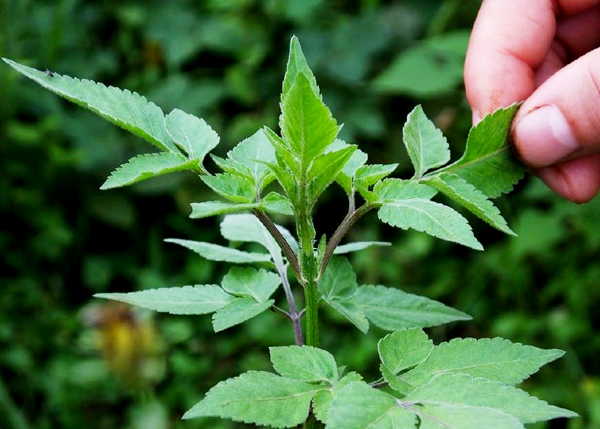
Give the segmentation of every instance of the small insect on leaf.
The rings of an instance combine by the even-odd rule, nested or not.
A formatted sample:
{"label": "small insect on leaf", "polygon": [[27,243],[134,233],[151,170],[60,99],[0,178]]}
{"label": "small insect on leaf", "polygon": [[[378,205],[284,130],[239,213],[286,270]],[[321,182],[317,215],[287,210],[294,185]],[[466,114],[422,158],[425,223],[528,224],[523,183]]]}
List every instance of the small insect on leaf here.
{"label": "small insect on leaf", "polygon": [[48,76],[50,77],[54,77],[54,73],[48,69],[45,69],[44,73]]}

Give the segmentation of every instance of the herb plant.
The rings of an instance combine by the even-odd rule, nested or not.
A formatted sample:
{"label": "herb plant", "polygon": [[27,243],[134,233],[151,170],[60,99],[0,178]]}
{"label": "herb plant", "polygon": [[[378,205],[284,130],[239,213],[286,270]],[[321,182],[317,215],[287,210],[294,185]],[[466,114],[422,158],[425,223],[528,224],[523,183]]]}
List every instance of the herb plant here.
{"label": "herb plant", "polygon": [[[550,405],[513,386],[565,353],[559,350],[544,350],[500,339],[456,339],[435,346],[422,329],[471,317],[436,301],[380,285],[359,285],[349,260],[340,255],[390,243],[368,242],[341,244],[349,229],[365,214],[375,209],[381,221],[404,230],[410,228],[482,251],[465,217],[450,207],[431,200],[440,193],[499,230],[514,235],[491,200],[510,191],[525,171],[512,157],[507,142],[508,129],[518,106],[496,111],[471,130],[464,155],[451,165],[448,142],[419,106],[410,113],[404,128],[404,143],[416,174],[410,179],[389,178],[398,164],[367,164],[367,154],[337,138],[340,127],[327,108],[297,39],[292,38],[281,98],[280,135],[266,127],[239,143],[224,158],[210,155],[221,173],[211,174],[204,160],[220,139],[204,120],[177,109],[165,116],[160,108],[136,93],[25,66],[4,58],[6,63],[44,87],[84,107],[153,144],[160,151],[135,157],[113,172],[100,189],[117,188],[171,172],[187,170],[197,174],[204,184],[225,199],[192,204],[192,219],[224,215],[220,233],[230,242],[253,242],[265,248],[266,252],[251,252],[209,243],[178,239],[166,240],[187,248],[210,260],[237,263],[218,284],[154,289],[130,293],[103,293],[96,296],[171,314],[211,315],[215,332],[223,331],[271,309],[280,313],[292,323],[296,345],[272,347],[269,352],[275,373],[251,371],[217,384],[183,418],[215,416],[263,426],[344,429],[414,428],[499,429],[523,428],[525,424],[576,415],[570,411]],[[378,342],[381,378],[368,383],[356,372],[349,371],[328,352],[319,348],[319,305],[331,306],[363,333],[372,324],[391,333]],[[325,190],[336,182],[348,197],[348,212],[332,236],[318,235],[313,224],[313,210]],[[295,227],[295,234],[272,221],[271,214],[289,216]],[[299,309],[291,286],[296,285],[304,290],[304,309]],[[280,286],[287,302],[287,310],[275,304]]]}

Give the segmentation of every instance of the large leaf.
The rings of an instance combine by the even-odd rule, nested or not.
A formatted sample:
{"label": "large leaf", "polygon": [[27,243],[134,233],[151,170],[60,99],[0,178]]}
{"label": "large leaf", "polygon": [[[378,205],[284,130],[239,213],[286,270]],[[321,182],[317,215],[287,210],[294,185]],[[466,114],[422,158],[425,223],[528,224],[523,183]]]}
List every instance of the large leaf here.
{"label": "large leaf", "polygon": [[409,114],[403,129],[403,140],[414,168],[415,170],[415,177],[420,178],[426,172],[431,169],[445,165],[450,159],[450,152],[447,140],[442,133],[425,114],[420,104]]}
{"label": "large leaf", "polygon": [[421,424],[419,429],[525,429],[524,425],[516,418],[501,411],[488,408],[469,407],[461,406],[457,407],[449,406],[435,406],[425,405],[413,409],[420,416]]}
{"label": "large leaf", "polygon": [[264,302],[258,302],[251,298],[236,298],[224,307],[218,310],[213,316],[213,327],[215,332],[219,332],[244,322],[258,315],[268,309],[275,303],[272,299]]}
{"label": "large leaf", "polygon": [[247,252],[232,248],[205,242],[200,242],[181,239],[167,239],[164,241],[171,243],[178,244],[191,250],[203,257],[212,261],[221,261],[235,263],[247,263],[268,262],[272,260],[269,254],[263,253]]}
{"label": "large leaf", "polygon": [[333,385],[339,378],[337,365],[332,355],[326,351],[317,348],[306,346],[289,346],[285,347],[273,347],[269,348],[271,361],[275,370],[282,376],[307,382],[319,382],[323,381]]}
{"label": "large leaf", "polygon": [[363,382],[352,382],[340,390],[330,404],[327,421],[327,429],[412,429],[416,428],[417,419],[415,414],[399,406],[396,398],[384,392],[373,389]]}
{"label": "large leaf", "polygon": [[485,117],[478,125],[471,129],[464,155],[456,162],[431,174],[438,174],[443,172],[454,173],[461,177],[491,198],[495,198],[512,190],[514,185],[524,176],[525,169],[515,158],[508,143],[509,131],[512,120],[517,111],[519,105],[514,105],[508,108],[498,110],[492,114]]}
{"label": "large leaf", "polygon": [[215,131],[202,119],[177,109],[168,114],[165,120],[168,133],[176,144],[185,151],[190,159],[197,160],[201,167],[206,155],[219,144],[219,137]]}
{"label": "large leaf", "polygon": [[554,349],[546,350],[511,342],[500,338],[476,340],[469,338],[467,339],[457,339],[436,346],[425,361],[402,376],[403,380],[415,386],[420,386],[426,383],[436,376],[451,373],[467,374],[473,377],[479,377],[508,384],[517,384],[539,370],[540,367],[564,355],[563,351]]}
{"label": "large leaf", "polygon": [[305,383],[301,381],[280,377],[272,373],[251,371],[237,377],[221,382],[211,389],[203,400],[186,412],[183,418],[188,419],[199,417],[215,417],[228,418],[241,422],[269,426],[276,428],[289,428],[297,426],[307,419],[312,398],[322,387]]}
{"label": "large leaf", "polygon": [[432,406],[444,406],[446,411],[450,407],[492,408],[514,416],[523,423],[533,423],[561,417],[576,417],[576,414],[568,410],[553,406],[528,394],[524,391],[501,383],[480,378],[474,378],[465,374],[445,374],[436,377],[407,396],[404,401]]}
{"label": "large leaf", "polygon": [[198,168],[198,160],[187,160],[184,156],[174,153],[164,152],[162,153],[148,154],[136,156],[112,172],[100,189],[104,190],[126,186],[151,178],[173,172],[187,170],[194,170]]}
{"label": "large leaf", "polygon": [[423,331],[422,329],[409,329],[407,330],[397,331],[381,339],[378,344],[378,351],[381,361],[393,374],[397,374],[409,368],[416,366],[425,360],[433,348],[433,343]]}
{"label": "large leaf", "polygon": [[372,323],[383,329],[391,331],[422,327],[429,327],[462,320],[469,320],[472,318],[466,314],[437,302],[424,297],[406,293],[400,290],[381,286],[361,286],[351,299]]}
{"label": "large leaf", "polygon": [[343,316],[354,325],[363,333],[367,333],[369,328],[369,324],[368,320],[362,310],[353,302],[349,300],[338,300],[334,299],[328,303],[334,309]]}
{"label": "large leaf", "polygon": [[79,105],[88,109],[128,131],[148,141],[163,150],[177,154],[180,153],[166,130],[164,116],[162,110],[144,97],[132,92],[113,87],[106,87],[105,85],[88,80],[81,80],[56,73],[48,73],[25,66],[8,59],[4,58],[5,62],[18,71],[36,82],[45,88]]}
{"label": "large leaf", "polygon": [[462,178],[454,174],[442,174],[425,180],[425,183],[437,189],[495,228],[510,235],[516,235],[508,226],[500,212],[488,198],[481,192]]}
{"label": "large leaf", "polygon": [[224,290],[233,295],[252,298],[258,302],[264,302],[268,300],[281,283],[281,279],[279,275],[262,269],[258,270],[251,268],[233,267],[224,277],[222,281],[222,286]]}
{"label": "large leaf", "polygon": [[151,289],[143,291],[127,293],[102,293],[93,295],[96,297],[114,300],[149,309],[161,312],[165,312],[173,314],[190,314],[198,315],[211,313],[226,306],[234,300],[232,296],[223,291],[219,286],[213,285],[197,285],[180,287]]}

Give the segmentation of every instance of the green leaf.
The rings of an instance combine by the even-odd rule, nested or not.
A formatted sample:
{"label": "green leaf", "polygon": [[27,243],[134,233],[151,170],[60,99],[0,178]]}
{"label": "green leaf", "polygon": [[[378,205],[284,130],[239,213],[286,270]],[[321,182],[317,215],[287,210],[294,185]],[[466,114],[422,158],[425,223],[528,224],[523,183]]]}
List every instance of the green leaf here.
{"label": "green leaf", "polygon": [[434,347],[433,343],[423,331],[422,329],[406,329],[408,330],[397,331],[381,339],[378,344],[378,351],[381,361],[393,374],[397,374],[409,368],[416,366],[425,360]]}
{"label": "green leaf", "polygon": [[468,320],[472,318],[464,313],[424,297],[406,293],[400,290],[381,286],[362,286],[357,289],[356,293],[351,299],[372,323],[383,329],[391,331],[422,327],[430,327],[461,320]]}
{"label": "green leaf", "polygon": [[299,196],[298,189],[295,177],[291,170],[277,164],[266,164],[270,171],[274,176],[279,184],[281,185],[292,204],[292,206],[297,206]]}
{"label": "green leaf", "polygon": [[340,129],[327,107],[311,88],[310,84],[304,74],[299,74],[296,79],[288,94],[284,96],[281,104],[282,110],[280,118],[280,124],[283,140],[300,162],[300,172],[308,172],[309,164],[333,142]]}
{"label": "green leaf", "polygon": [[175,109],[167,115],[165,120],[167,131],[175,143],[186,152],[190,159],[197,160],[201,167],[206,155],[219,144],[219,137],[215,131],[202,119],[177,109]]}
{"label": "green leaf", "polygon": [[338,246],[334,251],[334,255],[338,255],[345,254],[362,250],[375,246],[386,247],[391,246],[391,243],[387,242],[382,242],[373,241],[369,242],[356,242]]}
{"label": "green leaf", "polygon": [[415,177],[420,178],[426,172],[431,169],[445,165],[450,159],[450,152],[447,140],[442,133],[425,114],[420,104],[409,114],[403,129],[403,140],[414,168],[415,170]]}
{"label": "green leaf", "polygon": [[518,109],[519,105],[516,104],[505,109],[501,109],[486,117],[476,126],[471,129],[467,142],[465,153],[458,161],[431,174],[438,174],[444,172],[453,173],[463,178],[490,198],[495,198],[512,190],[514,185],[524,176],[525,168],[513,156],[508,140],[511,122]]}
{"label": "green leaf", "polygon": [[373,389],[363,382],[352,382],[341,389],[330,404],[327,421],[327,429],[416,429],[417,420],[415,414],[399,406],[396,398],[384,392]]}
{"label": "green leaf", "polygon": [[366,165],[362,166],[356,170],[355,174],[357,186],[365,188],[373,185],[379,181],[385,178],[395,171],[399,164],[373,164],[371,165]]}
{"label": "green leaf", "polygon": [[259,191],[269,183],[271,175],[266,163],[273,163],[276,161],[275,152],[266,135],[264,130],[261,129],[251,136],[241,142],[228,152],[227,157],[236,163],[245,167],[245,171],[249,171],[254,181],[256,187]]}
{"label": "green leaf", "polygon": [[307,382],[319,382],[323,381],[332,384],[338,381],[339,376],[337,366],[334,357],[328,352],[324,350],[307,346],[289,346],[285,347],[269,347],[271,361],[275,370],[282,376]]}
{"label": "green leaf", "polygon": [[[353,184],[355,173],[358,169],[366,163],[368,159],[368,155],[359,149],[356,149],[348,161],[347,161],[342,170],[338,175],[335,180],[345,191],[349,195],[351,195],[353,191]],[[352,146],[337,138],[331,145],[326,148],[325,153],[332,152]]]}
{"label": "green leaf", "polygon": [[323,154],[314,159],[308,172],[308,184],[310,191],[312,201],[315,201],[318,197],[337,177],[356,149],[356,146],[352,145],[336,151]]}
{"label": "green leaf", "polygon": [[362,377],[358,374],[354,372],[350,372],[343,377],[332,386],[318,392],[313,399],[313,408],[315,415],[319,421],[326,423],[330,404],[336,396],[339,391],[347,385],[353,382],[362,381]]}
{"label": "green leaf", "polygon": [[465,407],[453,407],[449,406],[441,407],[424,405],[413,410],[420,416],[421,422],[419,429],[524,429],[523,424],[516,418],[508,414],[492,409],[487,408]]}
{"label": "green leaf", "polygon": [[307,80],[313,92],[316,96],[319,96],[319,89],[315,78],[311,70],[308,65],[297,37],[293,36],[291,39],[286,73],[284,78],[282,95],[282,99],[291,91],[299,75],[303,75]]}
{"label": "green leaf", "polygon": [[362,332],[366,334],[369,329],[369,323],[365,315],[359,307],[353,302],[349,300],[331,300],[328,304],[343,316],[354,325]]}
{"label": "green leaf", "polygon": [[274,192],[270,192],[268,195],[261,199],[261,200],[258,204],[258,209],[268,212],[273,213],[288,215],[290,216],[293,215],[293,210],[290,201],[285,197],[278,193]]}
{"label": "green leaf", "polygon": [[331,259],[323,276],[318,285],[318,290],[322,298],[328,303],[336,299],[341,300],[349,298],[356,292],[357,286],[356,276],[349,261],[345,258],[341,257]]}
{"label": "green leaf", "polygon": [[94,294],[95,297],[113,300],[127,303],[133,305],[152,310],[174,314],[179,314],[198,315],[211,313],[224,307],[233,301],[233,297],[222,290],[219,286],[213,285],[197,285],[180,287],[151,289],[137,292],[125,293],[106,293]]}
{"label": "green leaf", "polygon": [[258,302],[264,302],[268,300],[281,283],[281,278],[276,274],[263,269],[257,270],[253,268],[248,268],[234,267],[223,277],[222,284],[223,289],[233,295],[252,298]]}
{"label": "green leaf", "polygon": [[[263,130],[268,140],[274,149],[275,153],[275,157],[278,165],[285,169],[290,171],[292,177],[300,176],[301,172],[301,168],[300,161],[297,156],[285,142],[272,130],[268,127],[264,126]],[[266,163],[269,167],[270,163]]]}
{"label": "green leaf", "polygon": [[205,242],[200,242],[181,239],[165,239],[166,242],[178,244],[191,250],[203,257],[212,261],[221,261],[235,263],[249,263],[268,262],[272,260],[269,254],[248,252],[242,251],[236,249]]}
{"label": "green leaf", "polygon": [[42,71],[22,65],[3,57],[5,62],[18,71],[36,82],[45,88],[95,113],[126,130],[148,141],[163,150],[176,154],[180,154],[166,130],[164,116],[161,109],[144,97],[132,92],[113,87],[106,87],[105,85],[88,80],[81,80],[54,73],[48,74]]}
{"label": "green leaf", "polygon": [[308,417],[311,400],[321,387],[309,384],[296,380],[280,377],[272,373],[251,371],[236,377],[219,383],[208,392],[203,400],[186,412],[183,418],[188,419],[200,417],[216,417],[227,418],[241,422],[269,426],[276,428],[292,428],[304,422]]}
{"label": "green leaf", "polygon": [[225,198],[236,203],[249,203],[255,200],[256,195],[254,187],[252,183],[241,177],[226,173],[222,173],[212,176],[201,176],[201,180],[214,191]]}
{"label": "green leaf", "polygon": [[261,208],[261,203],[255,203],[239,204],[214,201],[207,201],[209,202],[195,203],[191,203],[192,213],[190,214],[190,218],[197,219],[226,214],[243,212]]}
{"label": "green leaf", "polygon": [[126,186],[151,178],[173,172],[187,170],[194,170],[198,168],[198,164],[197,160],[187,160],[182,155],[164,152],[159,153],[140,155],[133,158],[113,171],[100,189],[105,190]]}
{"label": "green leaf", "polygon": [[381,363],[380,367],[380,371],[386,383],[388,383],[389,387],[403,395],[405,395],[413,391],[415,387],[403,381],[400,376],[393,373],[388,367]]}
{"label": "green leaf", "polygon": [[397,179],[387,179],[377,183],[373,190],[374,194],[378,197],[379,203],[392,202],[396,200],[413,199],[424,199],[428,200],[434,197],[438,192],[435,188],[412,181]]}
{"label": "green leaf", "polygon": [[523,423],[533,423],[563,417],[577,417],[575,413],[561,408],[552,406],[543,401],[531,396],[524,391],[501,383],[480,378],[474,378],[465,374],[445,374],[436,377],[426,384],[420,387],[408,395],[404,401],[432,406],[455,407],[472,407],[491,408],[516,417]]}
{"label": "green leaf", "polygon": [[500,338],[476,340],[470,338],[466,339],[457,339],[436,346],[425,361],[402,376],[405,381],[415,386],[420,386],[426,383],[436,376],[451,373],[467,374],[473,377],[479,377],[508,384],[514,384],[519,383],[537,371],[542,366],[563,356],[564,352],[560,350],[545,350],[508,341]]}
{"label": "green leaf", "polygon": [[272,299],[264,302],[258,302],[251,298],[236,298],[227,305],[216,312],[213,316],[213,327],[215,332],[219,332],[246,321],[254,317],[268,309],[275,303]]}
{"label": "green leaf", "polygon": [[423,181],[425,183],[439,190],[445,195],[452,199],[471,212],[495,228],[510,235],[516,235],[508,226],[505,220],[498,209],[494,205],[484,194],[460,177],[454,174],[442,174]]}

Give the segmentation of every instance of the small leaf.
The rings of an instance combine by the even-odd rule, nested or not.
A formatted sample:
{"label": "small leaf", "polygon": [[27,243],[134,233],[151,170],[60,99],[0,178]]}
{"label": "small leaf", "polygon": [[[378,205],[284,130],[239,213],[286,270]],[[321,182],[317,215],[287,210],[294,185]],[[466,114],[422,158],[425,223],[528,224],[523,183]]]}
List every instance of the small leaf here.
{"label": "small leaf", "polygon": [[227,155],[229,159],[245,167],[250,172],[255,184],[259,191],[268,184],[270,173],[265,163],[273,163],[276,161],[275,152],[266,135],[264,130],[260,129],[250,137],[237,144],[233,149],[229,151]]}
{"label": "small leaf", "polygon": [[346,299],[352,296],[356,291],[357,285],[356,276],[349,261],[345,258],[339,257],[331,260],[321,280],[318,285],[318,290],[322,297],[326,302],[330,302],[335,299]]}
{"label": "small leaf", "polygon": [[[345,191],[349,195],[351,195],[353,191],[353,184],[355,172],[368,161],[368,155],[359,149],[356,149],[348,161],[347,161],[342,170],[338,175],[335,180]],[[326,148],[325,153],[336,151],[351,146],[340,139],[336,139],[331,145]]]}
{"label": "small leaf", "polygon": [[434,187],[495,228],[510,235],[516,235],[508,226],[500,212],[488,198],[481,192],[462,178],[454,174],[442,174],[425,180],[424,183]]}
{"label": "small leaf", "polygon": [[482,378],[507,384],[516,384],[527,378],[542,366],[563,356],[565,352],[558,350],[545,350],[508,341],[500,338],[476,340],[470,338],[466,339],[457,339],[436,346],[425,361],[402,376],[405,381],[415,386],[420,386],[426,383],[436,376],[451,373],[459,373]]}
{"label": "small leaf", "polygon": [[212,176],[201,176],[201,180],[214,191],[225,198],[236,203],[250,203],[255,199],[256,195],[255,190],[252,183],[241,177],[226,173],[222,173]]}
{"label": "small leaf", "polygon": [[269,272],[263,269],[257,270],[253,268],[248,268],[234,267],[225,275],[222,281],[222,286],[224,290],[233,295],[250,297],[259,302],[264,302],[268,300],[281,283],[281,279],[277,274]]}
{"label": "small leaf", "polygon": [[188,170],[194,170],[198,168],[198,164],[197,160],[187,160],[181,155],[173,153],[164,152],[159,153],[140,155],[133,158],[113,171],[100,189],[105,190],[126,186],[148,179],[173,172]]}
{"label": "small leaf", "polygon": [[357,169],[355,174],[357,185],[358,186],[366,188],[366,187],[371,186],[393,173],[398,166],[398,164],[374,164],[370,165],[365,165]]}
{"label": "small leaf", "polygon": [[385,247],[391,246],[391,243],[387,242],[379,242],[373,241],[371,242],[356,242],[338,246],[334,251],[334,255],[338,255],[345,254],[362,250],[372,247],[376,246]]}
{"label": "small leaf", "polygon": [[329,407],[327,422],[327,429],[389,429],[393,428],[410,429],[415,429],[417,423],[416,414],[398,406],[396,398],[384,392],[373,389],[363,382],[352,382],[340,390]]}
{"label": "small leaf", "polygon": [[180,154],[166,130],[163,111],[153,103],[146,100],[146,98],[128,90],[123,90],[113,87],[106,87],[105,85],[88,80],[81,80],[53,72],[50,76],[42,71],[22,65],[3,57],[4,61],[16,70],[39,84],[43,87],[95,113],[126,130],[148,141],[163,150],[176,154]]}
{"label": "small leaf", "polygon": [[397,374],[409,368],[416,366],[425,360],[433,348],[433,343],[423,331],[422,329],[406,329],[408,330],[397,331],[388,335],[379,341],[378,346],[378,351],[381,361],[393,374]]}
{"label": "small leaf", "polygon": [[197,285],[180,287],[151,289],[137,292],[125,293],[102,293],[93,295],[96,297],[118,301],[145,308],[161,312],[165,312],[173,314],[190,314],[198,315],[211,313],[224,307],[233,301],[233,297],[222,290],[219,286],[213,285]]}
{"label": "small leaf", "polygon": [[429,327],[462,320],[469,320],[472,318],[466,314],[437,302],[424,297],[406,293],[400,290],[381,286],[361,286],[351,299],[372,323],[383,329],[391,331],[422,327]]}
{"label": "small leaf", "polygon": [[191,203],[192,213],[190,214],[190,218],[197,219],[226,214],[243,212],[261,208],[261,203],[253,203],[239,204],[216,201],[207,201],[209,202],[195,203]]}
{"label": "small leaf", "polygon": [[501,383],[480,378],[474,378],[465,374],[444,374],[436,377],[426,384],[420,387],[408,395],[404,401],[434,406],[455,407],[476,407],[496,409],[517,418],[523,423],[532,423],[549,420],[561,417],[576,417],[576,414],[568,410],[552,406],[545,402],[529,395],[524,391]]}
{"label": "small leaf", "polygon": [[267,196],[262,199],[261,200],[257,208],[267,212],[288,215],[290,216],[293,215],[293,210],[290,201],[285,197],[275,192],[270,192]]}
{"label": "small leaf", "polygon": [[191,250],[203,257],[212,261],[221,261],[235,263],[248,263],[267,262],[271,261],[270,254],[247,252],[210,243],[179,239],[165,239],[166,242],[178,244]]}
{"label": "small leaf", "polygon": [[329,388],[319,391],[313,399],[313,408],[316,418],[323,423],[327,423],[327,418],[330,404],[336,396],[339,391],[347,385],[353,382],[362,381],[362,377],[358,374],[354,372],[350,372],[344,376],[337,382]]}
{"label": "small leaf", "polygon": [[[291,172],[292,176],[295,177],[301,175],[301,168],[300,161],[296,154],[291,149],[287,143],[283,140],[273,131],[268,127],[264,126],[263,130],[268,140],[271,144],[275,151],[275,157],[278,165]],[[270,165],[270,162],[265,164]]]}
{"label": "small leaf", "polygon": [[186,412],[183,418],[188,419],[200,417],[216,417],[227,418],[241,422],[269,426],[276,428],[292,428],[302,423],[308,418],[310,403],[315,394],[323,388],[296,380],[280,377],[272,373],[251,371],[236,377],[219,383],[208,392],[203,400]]}
{"label": "small leaf", "polygon": [[289,93],[297,80],[298,76],[302,74],[307,80],[313,92],[317,96],[319,96],[319,89],[315,78],[311,70],[308,65],[298,39],[295,35],[291,39],[286,73],[284,78],[282,95],[282,99]]}
{"label": "small leaf", "polygon": [[215,333],[219,332],[246,321],[254,317],[268,309],[275,303],[272,299],[264,302],[257,302],[251,298],[236,298],[227,305],[216,312],[213,316],[213,326]]}
{"label": "small leaf", "polygon": [[339,378],[337,366],[334,358],[329,352],[317,348],[306,346],[289,346],[285,347],[269,347],[271,361],[275,370],[282,376],[307,382],[318,382],[323,381],[331,384],[336,382]]}
{"label": "small leaf", "polygon": [[328,304],[343,316],[354,325],[362,332],[366,334],[369,329],[369,323],[365,315],[359,307],[353,302],[349,300],[331,300]]}
{"label": "small leaf", "polygon": [[165,120],[168,133],[176,144],[185,151],[190,159],[197,160],[200,166],[201,166],[206,155],[219,144],[219,137],[215,131],[202,119],[177,109],[175,109],[167,115]]}
{"label": "small leaf", "polygon": [[438,192],[435,188],[412,181],[396,179],[387,179],[376,184],[373,191],[377,196],[380,203],[384,203],[389,200],[390,201],[408,199],[424,199],[429,200],[435,196]]}
{"label": "small leaf", "polygon": [[308,172],[308,179],[310,192],[312,201],[315,201],[320,195],[336,178],[357,148],[353,145],[348,147],[332,152],[330,152],[320,155],[314,159]]}
{"label": "small leaf", "polygon": [[524,177],[525,167],[515,159],[508,143],[508,139],[511,122],[518,109],[519,105],[515,104],[505,109],[500,109],[484,118],[479,124],[471,129],[467,142],[465,153],[458,161],[431,174],[434,175],[444,172],[456,174],[464,179],[490,198],[495,198],[504,193],[510,192],[518,181]]}
{"label": "small leaf", "polygon": [[415,170],[415,177],[420,178],[426,172],[431,169],[445,165],[450,159],[450,152],[448,142],[441,132],[425,114],[420,104],[409,114],[403,129],[403,140],[414,168]]}

